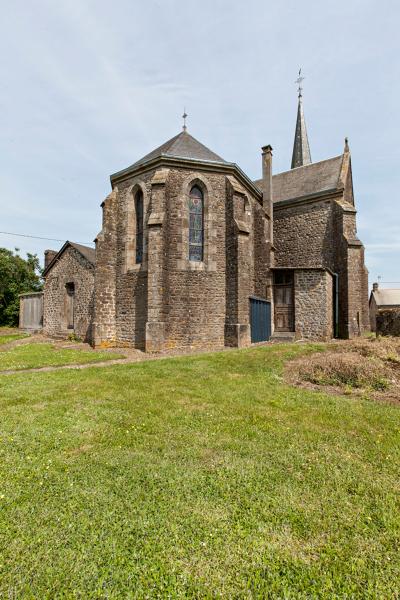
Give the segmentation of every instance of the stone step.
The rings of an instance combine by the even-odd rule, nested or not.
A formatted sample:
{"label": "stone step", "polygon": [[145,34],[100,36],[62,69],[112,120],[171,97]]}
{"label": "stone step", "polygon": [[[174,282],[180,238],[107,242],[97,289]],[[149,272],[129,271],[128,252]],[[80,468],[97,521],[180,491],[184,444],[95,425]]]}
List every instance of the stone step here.
{"label": "stone step", "polygon": [[295,332],[274,332],[270,340],[272,342],[294,342],[295,340]]}

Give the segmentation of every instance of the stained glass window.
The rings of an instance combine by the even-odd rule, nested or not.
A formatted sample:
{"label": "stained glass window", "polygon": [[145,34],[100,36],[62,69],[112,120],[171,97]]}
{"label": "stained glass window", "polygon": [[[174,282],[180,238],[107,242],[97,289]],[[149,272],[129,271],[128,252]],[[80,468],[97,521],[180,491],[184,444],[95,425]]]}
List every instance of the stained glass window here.
{"label": "stained glass window", "polygon": [[141,264],[143,259],[143,219],[144,215],[143,206],[143,194],[141,190],[138,190],[135,196],[135,202],[136,224],[136,264]]}
{"label": "stained glass window", "polygon": [[198,186],[194,186],[190,191],[189,200],[189,260],[200,262],[203,260],[203,194],[201,190]]}

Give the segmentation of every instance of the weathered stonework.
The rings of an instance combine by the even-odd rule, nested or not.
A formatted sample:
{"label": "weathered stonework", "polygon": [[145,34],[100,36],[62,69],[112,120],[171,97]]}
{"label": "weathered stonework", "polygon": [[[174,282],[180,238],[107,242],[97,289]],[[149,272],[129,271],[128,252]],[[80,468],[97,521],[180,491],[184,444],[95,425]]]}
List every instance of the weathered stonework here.
{"label": "weathered stonework", "polygon": [[[274,236],[276,241],[275,264],[277,268],[317,268],[325,269],[332,274],[337,274],[339,290],[338,301],[339,314],[338,315],[339,337],[350,338],[356,336],[369,329],[368,302],[368,274],[364,262],[364,248],[356,234],[356,211],[353,205],[343,202],[343,195],[333,194],[327,199],[318,198],[300,202],[275,203],[274,208]],[[319,316],[315,314],[316,332],[319,328]],[[301,318],[297,314],[296,321]]]}
{"label": "weathered stonework", "polygon": [[[270,302],[272,316],[271,329],[274,333],[274,298],[278,334],[289,332],[297,338],[327,340],[334,336],[353,337],[368,328],[368,274],[364,262],[364,247],[357,237],[350,157],[347,141],[343,155],[272,176],[272,147],[262,148],[262,179],[253,183],[234,163],[228,163],[203,146],[184,131],[130,167],[111,176],[112,191],[102,204],[103,216],[102,228],[96,240],[96,251],[77,245],[46,254],[45,331],[53,335],[69,333],[66,321],[66,285],[75,283],[75,333],[97,346],[131,346],[150,352],[181,348],[220,348],[224,346],[241,347],[268,337],[265,325]],[[197,261],[191,260],[189,238],[190,226],[189,199],[194,185],[202,201],[202,249]]]}
{"label": "weathered stonework", "polygon": [[[233,176],[207,169],[197,170],[178,167],[153,169],[123,179],[103,205],[103,229],[97,240],[96,275],[95,344],[131,345],[151,352],[175,348],[217,348],[226,345],[250,345],[249,296],[256,294],[266,299],[269,270],[268,221],[260,198],[255,191],[251,194]],[[201,262],[190,262],[188,240],[189,228],[188,197],[193,184],[201,188],[204,199],[204,256]],[[134,265],[135,239],[134,192],[140,187],[144,195],[145,227],[144,254],[142,264]],[[254,235],[254,227],[263,232],[261,238]]]}
{"label": "weathered stonework", "polygon": [[300,269],[295,271],[294,278],[295,327],[296,338],[300,339],[323,340],[330,340],[333,336],[333,282],[332,275],[328,272],[322,269]]}
{"label": "weathered stonework", "polygon": [[400,308],[392,308],[390,309],[381,309],[376,312],[376,334],[386,336],[400,336]]}
{"label": "weathered stonework", "polygon": [[[45,276],[43,315],[43,330],[46,335],[66,337],[71,332],[86,342],[92,342],[92,327],[94,300],[94,266],[81,253],[69,245]],[[67,293],[66,286],[73,283],[75,288],[74,307],[74,328],[68,328],[66,311]]]}

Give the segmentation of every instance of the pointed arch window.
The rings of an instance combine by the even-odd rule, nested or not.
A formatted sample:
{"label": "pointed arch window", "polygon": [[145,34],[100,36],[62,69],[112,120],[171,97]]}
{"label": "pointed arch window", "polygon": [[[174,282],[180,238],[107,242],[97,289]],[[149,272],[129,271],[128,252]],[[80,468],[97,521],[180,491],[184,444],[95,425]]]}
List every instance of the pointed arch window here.
{"label": "pointed arch window", "polygon": [[191,188],[189,199],[189,260],[199,262],[203,261],[204,231],[204,221],[203,217],[204,209],[204,199],[202,190],[196,185]]}
{"label": "pointed arch window", "polygon": [[136,264],[141,264],[143,260],[143,223],[144,219],[143,196],[143,192],[140,190],[138,190],[135,195],[135,204],[136,226]]}

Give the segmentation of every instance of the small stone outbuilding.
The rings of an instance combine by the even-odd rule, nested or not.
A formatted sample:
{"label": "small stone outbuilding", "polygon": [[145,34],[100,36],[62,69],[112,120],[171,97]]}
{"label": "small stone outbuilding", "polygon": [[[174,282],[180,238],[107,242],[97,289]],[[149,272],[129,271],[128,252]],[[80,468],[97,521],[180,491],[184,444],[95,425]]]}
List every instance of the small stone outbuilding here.
{"label": "small stone outbuilding", "polygon": [[92,342],[92,324],[93,320],[94,296],[95,250],[89,247],[67,241],[59,251],[46,250],[45,256],[44,281],[43,330],[45,334],[57,337],[65,337],[72,333],[82,340]]}
{"label": "small stone outbuilding", "polygon": [[370,330],[383,335],[400,335],[400,289],[391,289],[379,288],[379,283],[374,283],[372,291],[370,295],[369,303],[370,319]]}

